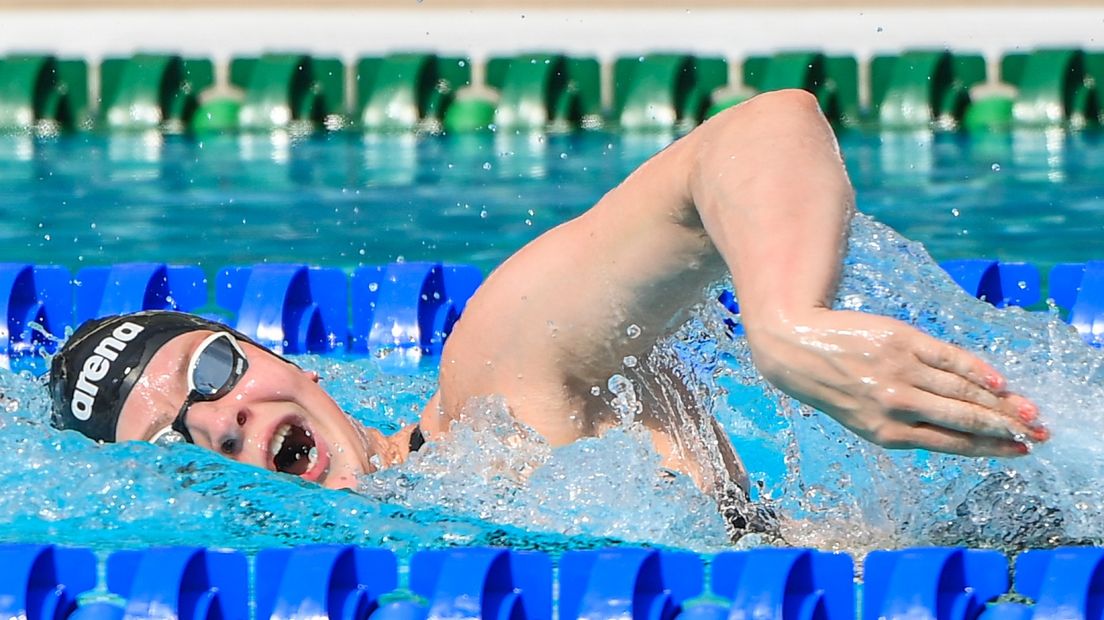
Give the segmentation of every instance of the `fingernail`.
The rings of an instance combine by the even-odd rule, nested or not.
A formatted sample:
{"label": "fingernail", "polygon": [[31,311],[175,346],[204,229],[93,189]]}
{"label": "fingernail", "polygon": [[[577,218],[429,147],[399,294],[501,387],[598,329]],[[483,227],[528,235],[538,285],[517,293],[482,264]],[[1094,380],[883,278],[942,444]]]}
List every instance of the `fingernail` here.
{"label": "fingernail", "polygon": [[1022,403],[1018,409],[1018,414],[1022,421],[1026,423],[1030,423],[1036,420],[1038,415],[1038,411],[1036,407],[1029,403]]}
{"label": "fingernail", "polygon": [[1049,439],[1050,435],[1049,430],[1044,427],[1035,427],[1031,432],[1033,438],[1037,441],[1045,441]]}
{"label": "fingernail", "polygon": [[1001,376],[994,374],[987,375],[985,380],[988,387],[992,390],[996,390],[1003,389],[1004,385],[1003,379]]}
{"label": "fingernail", "polygon": [[1021,443],[1014,444],[1014,448],[1017,453],[1021,455],[1026,455],[1030,453],[1030,448],[1027,444]]}

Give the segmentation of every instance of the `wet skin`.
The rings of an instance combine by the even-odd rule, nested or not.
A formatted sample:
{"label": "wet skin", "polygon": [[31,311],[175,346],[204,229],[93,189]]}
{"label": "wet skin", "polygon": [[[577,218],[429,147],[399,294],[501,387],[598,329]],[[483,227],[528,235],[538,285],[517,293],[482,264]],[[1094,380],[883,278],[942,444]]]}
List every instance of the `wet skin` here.
{"label": "wet skin", "polygon": [[[1047,441],[1035,404],[1008,389],[1001,374],[978,357],[889,318],[831,309],[855,199],[834,136],[813,98],[800,90],[764,94],[714,117],[649,160],[585,214],[543,234],[497,268],[469,302],[442,353],[439,390],[423,411],[419,425],[433,438],[446,431],[473,397],[504,396],[513,415],[557,446],[600,433],[615,423],[607,391],[594,397],[591,390],[623,370],[626,356],[644,357],[658,339],[682,322],[706,285],[731,273],[755,363],[765,378],[790,395],[825,412],[860,437],[889,448],[919,448],[976,456],[1018,456],[1029,451],[1023,440]],[[320,447],[317,466],[303,475],[332,488],[354,486],[356,476],[405,459],[411,427],[387,438],[350,420],[317,383],[318,378],[243,342],[251,366],[241,382],[225,399],[194,405],[187,421],[197,442],[236,459],[270,469],[277,468],[271,449],[274,431],[289,423],[307,429]],[[170,422],[186,395],[182,366],[204,335],[187,333],[159,352],[125,405],[118,429],[120,439],[145,439]],[[690,474],[705,491],[711,489],[699,463],[682,449],[659,404],[645,402],[640,420],[649,428],[666,466]],[[731,479],[741,481],[743,469],[723,432],[720,448]]]}

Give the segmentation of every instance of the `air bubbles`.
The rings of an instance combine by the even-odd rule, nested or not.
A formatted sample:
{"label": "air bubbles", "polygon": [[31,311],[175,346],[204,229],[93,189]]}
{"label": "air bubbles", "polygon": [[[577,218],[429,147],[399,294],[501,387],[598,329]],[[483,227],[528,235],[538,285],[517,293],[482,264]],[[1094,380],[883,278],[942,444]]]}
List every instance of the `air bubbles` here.
{"label": "air bubbles", "polygon": [[626,335],[631,339],[635,339],[641,336],[642,330],[638,325],[634,323],[629,325],[626,329]]}
{"label": "air bubbles", "polygon": [[994,172],[1000,172],[1001,170],[1001,165],[998,163],[993,163],[991,166],[991,170]]}

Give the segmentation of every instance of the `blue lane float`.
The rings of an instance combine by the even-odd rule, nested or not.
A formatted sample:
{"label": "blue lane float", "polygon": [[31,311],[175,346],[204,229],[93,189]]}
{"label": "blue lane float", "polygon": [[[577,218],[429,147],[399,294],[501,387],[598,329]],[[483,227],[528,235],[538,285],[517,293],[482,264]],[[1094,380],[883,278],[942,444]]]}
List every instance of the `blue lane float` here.
{"label": "blue lane float", "polygon": [[988,259],[962,259],[944,261],[939,264],[952,278],[955,282],[970,294],[1000,308],[1015,306],[1021,307],[1034,305],[1040,301],[1040,275],[1038,269],[1029,263],[1015,262],[1000,262]]}
{"label": "blue lane float", "polygon": [[[263,550],[255,556],[251,578],[248,557],[238,552],[186,547],[117,551],[106,557],[106,584],[98,584],[97,557],[89,550],[30,544],[0,544],[0,616],[33,620],[215,619],[228,620],[270,619],[425,620],[432,618],[491,618],[504,620],[597,619],[697,620],[714,619],[844,620],[856,618],[858,596],[862,598],[861,619],[1002,620],[1037,620],[1053,618],[1099,618],[1104,607],[1104,547],[1075,547],[1027,551],[1016,557],[1015,590],[1009,591],[1007,559],[997,551],[960,548],[922,548],[872,552],[865,557],[863,585],[854,584],[853,560],[845,554],[801,549],[764,548],[705,557],[687,552],[634,548],[565,552],[555,573],[551,554],[504,549],[470,548],[419,551],[404,570],[391,550],[335,545]],[[1013,592],[1031,603],[993,602]],[[704,588],[703,571],[706,562],[712,563],[709,589]]]}
{"label": "blue lane float", "polygon": [[431,355],[439,354],[445,340],[469,299],[482,282],[482,273],[475,267],[464,265],[446,265],[430,262],[412,262],[359,268],[352,275],[352,352],[359,353],[405,349]]}
{"label": "blue lane float", "polygon": [[658,620],[666,620],[680,615],[686,601],[703,593],[703,566],[698,556],[687,552],[663,551],[629,548],[567,552],[561,558],[559,568],[559,615],[560,619],[591,618],[644,618]]}
{"label": "blue lane float", "polygon": [[381,609],[372,620],[396,620],[402,618],[489,618],[517,620],[551,620],[553,607],[552,560],[544,553],[486,548],[459,549],[422,551],[413,556],[410,566],[410,590],[427,601],[425,605],[409,602]]}
{"label": "blue lane float", "polygon": [[65,336],[64,330],[72,321],[72,299],[71,278],[67,269],[53,266],[37,266],[15,263],[0,263],[0,316],[4,319],[0,324],[0,369],[45,371],[44,355],[55,352],[57,342]]}
{"label": "blue lane float", "polygon": [[94,554],[89,550],[64,548],[47,545],[21,544],[0,545],[0,617],[51,620],[69,618],[77,609],[77,596],[95,588],[97,582],[96,561]]}
{"label": "blue lane float", "polygon": [[[73,279],[63,267],[0,263],[0,315],[6,319],[0,327],[0,369],[44,371],[43,353],[51,353],[67,330],[90,318],[148,309],[169,309],[200,313],[230,324],[271,348],[286,354],[385,353],[397,350],[414,355],[439,355],[452,328],[484,278],[476,266],[415,262],[357,268],[349,278],[342,269],[274,264],[222,268],[217,274],[212,305],[206,277],[200,268],[159,263],[130,263],[81,269]],[[941,265],[965,291],[998,307],[1037,305],[1042,295],[1039,270],[1032,264],[979,259],[945,261]],[[1049,296],[1091,345],[1104,344],[1104,260],[1055,266],[1050,273]],[[733,316],[724,320],[731,334],[741,334],[738,300],[727,290],[717,299]]]}
{"label": "blue lane float", "polygon": [[112,554],[107,560],[107,585],[110,592],[126,600],[122,618],[171,618],[183,620],[249,620],[248,563],[244,554],[230,551],[220,551],[191,547],[174,547],[137,551],[120,551]]}
{"label": "blue lane float", "polygon": [[1049,281],[1050,295],[1058,306],[1069,309],[1068,320],[1078,331],[1087,342],[1098,347],[1104,344],[1104,261],[1092,261],[1085,263],[1073,263],[1059,264],[1052,268]]}
{"label": "blue lane float", "polygon": [[852,559],[844,554],[822,552],[804,549],[757,549],[752,551],[723,553],[717,556],[712,564],[711,588],[714,593],[731,601],[730,607],[721,607],[716,618],[817,618],[823,620],[850,620],[855,618],[855,604],[853,591],[854,569]]}
{"label": "blue lane float", "polygon": [[395,556],[389,551],[382,549],[368,549],[336,545],[321,545],[292,549],[266,549],[258,553],[256,563],[256,618],[328,618],[332,620],[361,620],[379,610],[381,596],[398,588],[398,565]]}
{"label": "blue lane float", "polygon": [[161,263],[124,263],[106,267],[88,267],[79,271],[74,282],[75,299],[75,319],[78,324],[88,319],[143,310],[168,310],[191,311],[199,308],[207,303],[207,280],[202,270],[194,266],[172,266]]}
{"label": "blue lane float", "polygon": [[919,548],[894,551],[874,551],[867,556],[864,565],[865,582],[863,588],[862,620],[894,619],[935,620],[973,620],[984,610],[987,603],[1008,592],[1008,563],[1000,552],[957,548]]}
{"label": "blue lane float", "polygon": [[1015,561],[1015,588],[1017,592],[1035,601],[1034,609],[1025,605],[1011,604],[998,605],[983,617],[987,620],[1009,620],[1013,618],[1100,618],[1104,612],[1104,549],[1089,547],[1049,550],[1033,550],[1020,554]]}
{"label": "blue lane float", "polygon": [[344,272],[335,268],[321,268],[302,265],[267,264],[248,267],[227,267],[219,271],[216,278],[216,303],[234,315],[233,327],[264,345],[283,354],[330,353],[343,351],[348,337],[347,316],[347,283]]}

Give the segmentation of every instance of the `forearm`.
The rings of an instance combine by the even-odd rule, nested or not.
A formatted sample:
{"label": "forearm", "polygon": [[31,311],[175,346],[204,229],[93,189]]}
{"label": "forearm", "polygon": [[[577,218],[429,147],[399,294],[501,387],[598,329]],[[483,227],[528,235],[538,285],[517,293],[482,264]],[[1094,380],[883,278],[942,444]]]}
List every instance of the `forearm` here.
{"label": "forearm", "polygon": [[887,447],[919,447],[962,454],[1012,456],[1028,452],[1023,437],[1045,442],[1049,434],[1037,424],[1038,409],[1024,397],[1006,391],[1001,374],[976,356],[931,337],[899,321],[873,315],[828,309],[838,281],[854,200],[833,133],[810,96],[789,92],[756,98],[721,118],[698,134],[689,185],[691,198],[713,243],[731,271],[756,365],[766,378],[788,394],[827,413],[860,436]]}
{"label": "forearm", "polygon": [[696,158],[690,180],[691,198],[713,243],[723,257],[732,274],[745,325],[752,331],[762,326],[789,322],[799,312],[829,305],[835,289],[854,200],[833,133],[811,96],[797,90],[763,95],[717,118],[697,136]]}

